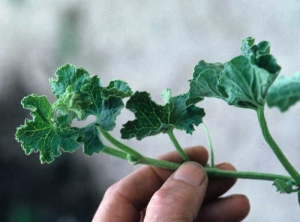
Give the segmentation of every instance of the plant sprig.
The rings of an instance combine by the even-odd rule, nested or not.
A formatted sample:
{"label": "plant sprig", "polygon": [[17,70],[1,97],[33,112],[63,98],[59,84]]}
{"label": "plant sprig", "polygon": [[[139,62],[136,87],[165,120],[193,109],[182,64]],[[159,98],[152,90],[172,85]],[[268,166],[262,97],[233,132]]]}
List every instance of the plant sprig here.
{"label": "plant sprig", "polygon": [[[81,146],[85,154],[90,156],[96,153],[102,152],[128,161],[132,164],[144,164],[176,170],[181,164],[146,157],[133,148],[128,146],[110,134],[116,125],[116,119],[124,107],[134,113],[135,119],[125,123],[120,131],[122,139],[130,139],[134,137],[138,140],[159,134],[167,134],[176,149],[184,161],[189,161],[174,134],[173,130],[182,130],[191,135],[197,126],[202,124],[206,133],[211,152],[211,166],[206,166],[205,169],[209,177],[221,177],[266,180],[272,181],[279,192],[284,193],[298,192],[300,197],[300,176],[276,143],[269,131],[264,112],[266,102],[271,107],[276,106],[282,111],[286,111],[294,104],[300,100],[300,77],[299,73],[291,77],[283,77],[276,79],[281,69],[273,55],[270,54],[270,44],[266,40],[254,45],[254,38],[248,37],[242,41],[241,54],[225,63],[207,63],[202,60],[196,65],[193,77],[190,81],[190,88],[187,93],[173,97],[170,89],[166,89],[162,94],[165,104],[158,104],[152,100],[148,92],[133,92],[126,82],[119,80],[112,80],[107,87],[102,87],[99,76],[91,76],[86,70],[67,64],[56,71],[56,79],[50,79],[51,90],[57,99],[52,105],[45,96],[32,94],[24,98],[21,102],[24,108],[31,110],[32,120],[25,119],[25,124],[17,128],[16,137],[27,155],[33,152],[40,152],[40,162],[45,163],[50,163],[63,152],[73,152]],[[208,130],[203,121],[205,114],[204,110],[195,104],[209,97],[218,98],[233,106],[255,110],[263,136],[280,162],[289,174],[289,176],[256,172],[227,171],[214,168],[214,155]],[[76,127],[71,124],[73,120],[85,121],[90,114],[96,117],[95,121],[83,127]],[[104,143],[101,137],[105,137],[110,144]],[[124,98],[128,99],[125,106]]]}

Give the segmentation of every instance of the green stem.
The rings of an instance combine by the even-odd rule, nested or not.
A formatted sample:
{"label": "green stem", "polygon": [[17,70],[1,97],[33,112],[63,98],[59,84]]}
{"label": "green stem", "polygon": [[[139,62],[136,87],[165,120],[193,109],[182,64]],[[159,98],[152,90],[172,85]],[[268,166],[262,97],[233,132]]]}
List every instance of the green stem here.
{"label": "green stem", "polygon": [[140,161],[139,164],[141,164],[153,166],[162,168],[172,170],[177,170],[180,166],[181,164],[176,163],[162,160],[161,160],[147,157],[143,157]]}
{"label": "green stem", "polygon": [[127,153],[124,152],[110,147],[109,146],[105,146],[105,147],[102,151],[102,152],[107,154],[113,156],[126,160],[127,160]]}
{"label": "green stem", "polygon": [[282,175],[265,173],[255,172],[234,171],[224,170],[223,170],[215,168],[205,168],[205,169],[207,173],[210,178],[218,178],[222,177],[227,178],[232,178],[249,179],[260,180],[273,181],[277,179],[280,179],[286,181],[290,181],[293,179],[290,177]]}
{"label": "green stem", "polygon": [[140,158],[143,156],[140,153],[128,146],[122,143],[116,139],[112,136],[100,126],[99,125],[99,129],[101,133],[107,140],[118,148],[125,152],[126,153],[130,155],[135,157],[136,158]]}
{"label": "green stem", "polygon": [[214,160],[214,155],[212,143],[210,135],[207,127],[204,123],[203,121],[202,124],[203,127],[207,138],[208,144],[210,151],[211,167],[213,168],[215,167]]}
{"label": "green stem", "polygon": [[[277,157],[281,160],[282,163],[290,174],[291,174],[292,178],[287,176],[265,173],[253,172],[233,171],[223,170],[216,168],[206,167],[204,168],[210,178],[236,178],[247,179],[264,180],[273,181],[279,179],[286,181],[290,181],[294,179],[297,184],[300,184],[299,174],[297,172],[288,161],[283,154],[275,142],[272,138],[268,130],[266,122],[264,117],[263,110],[258,111],[258,115],[262,130],[267,142],[269,143]],[[101,134],[110,142],[117,147],[122,150],[122,151],[106,146],[103,152],[110,155],[123,159],[127,160],[133,164],[142,164],[147,165],[173,170],[177,170],[181,164],[171,162],[167,161],[150,158],[144,156],[130,147],[124,144],[117,140],[113,137],[106,131],[99,127]],[[181,148],[172,132],[168,132],[169,136],[175,145],[177,141],[178,146],[182,152],[186,155]]]}
{"label": "green stem", "polygon": [[274,140],[269,131],[266,120],[264,114],[264,107],[257,109],[257,114],[262,133],[267,143],[269,144],[273,151],[276,156],[286,170],[295,181],[298,184],[300,184],[300,176],[298,172],[297,171],[288,160],[277,144]]}
{"label": "green stem", "polygon": [[184,161],[188,161],[190,160],[189,158],[180,145],[175,136],[176,135],[174,135],[172,130],[170,130],[166,133],[168,133],[169,137],[174,145],[176,149]]}
{"label": "green stem", "polygon": [[[216,168],[206,167],[204,168],[210,178],[233,178],[262,180],[273,181],[277,179],[280,179],[286,181],[290,181],[293,179],[290,177],[281,175],[265,173],[254,172],[232,171],[227,170],[223,170]],[[136,161],[135,164],[141,164],[153,166],[171,170],[176,170],[182,165],[180,164],[163,160],[155,159],[147,157],[141,155]],[[122,151],[112,148],[108,146],[105,146],[105,149],[101,152],[126,160],[128,160],[128,154]]]}
{"label": "green stem", "polygon": [[[264,173],[254,172],[232,171],[226,170],[222,170],[217,168],[205,167],[204,169],[210,178],[232,178],[249,179],[262,180],[273,181],[277,179],[280,179],[286,181],[291,181],[292,179],[293,178],[287,176],[274,174]],[[141,159],[140,160],[139,164],[142,164],[154,166],[166,169],[175,170],[179,168],[181,164],[166,161],[145,157]]]}

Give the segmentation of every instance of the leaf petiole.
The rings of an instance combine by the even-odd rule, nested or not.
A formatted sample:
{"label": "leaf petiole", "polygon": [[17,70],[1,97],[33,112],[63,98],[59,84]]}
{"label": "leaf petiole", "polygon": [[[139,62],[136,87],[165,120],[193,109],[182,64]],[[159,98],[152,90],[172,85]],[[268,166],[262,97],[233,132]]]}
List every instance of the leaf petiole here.
{"label": "leaf petiole", "polygon": [[105,153],[109,155],[117,157],[122,159],[127,160],[127,153],[124,152],[111,147],[105,145],[105,147],[101,152]]}
{"label": "leaf petiole", "polygon": [[110,134],[100,126],[99,125],[99,129],[101,133],[107,140],[118,148],[125,152],[125,153],[135,157],[136,158],[142,158],[142,155],[138,152],[130,147],[122,143],[116,139]]}
{"label": "leaf petiole", "polygon": [[215,167],[214,160],[214,155],[212,143],[210,135],[207,127],[206,124],[205,125],[203,121],[202,124],[203,127],[207,138],[208,144],[210,151],[210,157],[211,167],[213,168]]}
{"label": "leaf petiole", "polygon": [[264,107],[262,107],[257,109],[257,114],[262,133],[267,143],[269,144],[273,151],[276,156],[286,170],[290,175],[296,182],[298,184],[300,184],[300,176],[296,169],[295,169],[286,157],[277,144],[274,140],[270,133],[265,117],[264,112]]}
{"label": "leaf petiole", "polygon": [[173,132],[173,130],[168,130],[167,135],[168,133],[169,137],[174,145],[176,149],[184,161],[188,161],[190,160],[186,153],[183,150],[176,138]]}

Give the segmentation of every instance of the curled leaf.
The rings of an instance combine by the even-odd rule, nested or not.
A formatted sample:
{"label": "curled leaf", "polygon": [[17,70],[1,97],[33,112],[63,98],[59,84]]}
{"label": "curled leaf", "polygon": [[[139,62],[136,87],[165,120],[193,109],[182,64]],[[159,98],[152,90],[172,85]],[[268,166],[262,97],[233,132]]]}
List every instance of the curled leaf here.
{"label": "curled leaf", "polygon": [[190,103],[197,100],[197,98],[212,97],[221,99],[227,102],[228,104],[243,108],[257,109],[264,105],[268,89],[276,78],[280,70],[280,66],[276,62],[275,58],[270,53],[270,46],[268,42],[264,41],[254,45],[254,39],[250,37],[242,40],[242,55],[236,57],[224,64],[218,63],[206,63],[202,60],[195,68],[193,78],[190,82],[189,100],[187,101]]}

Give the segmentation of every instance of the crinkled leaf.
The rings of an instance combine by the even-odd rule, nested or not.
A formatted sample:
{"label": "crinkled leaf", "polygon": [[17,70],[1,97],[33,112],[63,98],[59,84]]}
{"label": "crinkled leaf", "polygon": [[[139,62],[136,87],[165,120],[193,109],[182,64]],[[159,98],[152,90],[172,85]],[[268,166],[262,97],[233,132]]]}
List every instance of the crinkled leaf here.
{"label": "crinkled leaf", "polygon": [[67,116],[70,121],[75,118],[79,120],[83,120],[85,116],[85,107],[91,103],[90,98],[81,92],[81,88],[90,81],[90,77],[88,72],[81,68],[77,68],[72,65],[67,64],[56,71],[55,75],[58,79],[50,79],[50,83],[52,90],[53,94],[55,94],[58,99],[53,105],[53,107],[56,111],[58,115]]}
{"label": "crinkled leaf", "polygon": [[50,81],[51,88],[54,95],[58,98],[67,91],[67,88],[69,88],[68,91],[71,92],[79,92],[82,86],[88,83],[90,77],[88,72],[82,68],[76,68],[75,66],[68,64],[66,64],[60,68],[56,71],[55,75],[57,78],[56,80],[51,78]]}
{"label": "crinkled leaf", "polygon": [[60,95],[59,99],[53,104],[53,108],[56,110],[58,115],[67,116],[68,116],[70,121],[72,121],[72,119],[77,118],[78,120],[82,120],[86,117],[85,109],[83,109],[91,103],[88,97],[86,97],[83,93],[77,92],[72,91],[72,87],[70,86],[66,88],[66,92]]}
{"label": "crinkled leaf", "polygon": [[[91,156],[94,152],[98,153],[105,148],[99,136],[98,126],[106,130],[112,130],[115,126],[116,117],[124,106],[122,98],[129,96],[132,92],[126,83],[119,80],[112,81],[107,88],[101,87],[100,80],[97,76],[90,77],[89,73],[83,69],[67,64],[57,70],[55,74],[58,79],[51,79],[50,84],[53,92],[58,100],[51,106],[46,97],[33,95],[23,100],[24,107],[32,110],[33,121],[26,120],[25,125],[18,128],[16,136],[18,141],[21,142],[24,149],[27,154],[34,152],[41,151],[41,162],[52,162],[55,157],[60,155],[62,151],[72,152],[81,144],[83,145],[84,153]],[[96,115],[96,121],[87,126],[82,128],[76,128],[71,126],[71,122],[75,117],[79,120],[84,120],[90,115]],[[105,88],[105,93],[102,92]]]}
{"label": "crinkled leaf", "polygon": [[123,102],[121,97],[117,96],[110,96],[107,98],[103,98],[101,93],[103,88],[100,86],[100,82],[98,77],[95,76],[91,78],[89,83],[82,87],[81,91],[87,96],[89,97],[91,102],[88,106],[84,107],[85,113],[85,118],[89,115],[95,115],[96,117],[96,122],[105,130],[112,130],[115,126],[115,122],[117,115],[119,115],[121,110],[124,106]]}
{"label": "crinkled leaf", "polygon": [[233,105],[238,107],[256,109],[264,105],[267,92],[269,88],[278,75],[280,68],[276,62],[275,58],[269,54],[270,50],[269,42],[264,41],[254,46],[254,39],[250,37],[242,41],[242,55],[234,58],[223,65],[219,63],[206,63],[202,60],[195,68],[194,77],[190,84],[190,98],[187,102],[191,103],[198,97],[210,97],[219,98],[225,101],[230,105]]}
{"label": "crinkled leaf", "polygon": [[98,153],[104,149],[104,145],[101,140],[99,136],[100,133],[97,126],[93,124],[92,124],[80,129],[79,134],[78,140],[77,141],[83,144],[84,153],[90,156],[94,153]]}
{"label": "crinkled leaf", "polygon": [[132,111],[135,115],[136,119],[132,121],[128,121],[121,130],[122,138],[129,139],[135,137],[140,140],[147,136],[155,135],[161,133],[165,133],[169,130],[176,128],[180,130],[185,130],[186,132],[191,134],[194,130],[194,125],[198,125],[202,122],[202,118],[205,116],[204,110],[193,105],[186,105],[186,101],[188,98],[188,94],[181,95],[174,97],[170,97],[170,91],[168,90],[163,93],[166,104],[163,106],[157,104],[151,100],[149,93],[145,92],[137,92],[127,101],[126,108]]}
{"label": "crinkled leaf", "polygon": [[300,73],[296,73],[295,75],[291,76],[283,76],[278,78],[269,89],[268,91],[267,98],[267,102],[268,106],[272,107],[275,106],[277,107],[283,112],[287,110],[293,105],[297,102],[300,101]]}
{"label": "crinkled leaf", "polygon": [[270,43],[267,41],[262,41],[260,42],[256,45],[254,45],[254,38],[250,37],[243,39],[241,48],[242,52],[242,55],[250,59],[251,63],[263,69],[268,71],[271,74],[277,75],[279,72],[281,68],[277,63],[276,60],[273,55],[270,54]]}
{"label": "crinkled leaf", "polygon": [[132,93],[128,85],[124,81],[116,80],[111,82],[108,87],[102,87],[99,78],[95,76],[90,77],[88,72],[80,68],[78,69],[71,65],[66,65],[56,71],[57,80],[52,80],[50,81],[53,91],[57,95],[58,99],[53,105],[53,107],[56,111],[58,115],[67,116],[66,119],[72,120],[73,118],[77,118],[79,120],[85,120],[90,115],[95,115],[97,124],[101,125],[106,130],[112,130],[115,126],[116,116],[120,114],[120,111],[124,106],[122,99]]}
{"label": "crinkled leaf", "polygon": [[242,55],[246,57],[253,57],[254,61],[255,60],[262,55],[269,54],[270,52],[270,45],[268,41],[263,41],[259,42],[256,46],[254,43],[255,43],[255,39],[251,37],[248,37],[242,40],[241,52],[242,50]]}
{"label": "crinkled leaf", "polygon": [[190,81],[189,102],[193,103],[201,101],[204,97],[211,97],[224,99],[224,97],[217,87],[217,86],[219,82],[220,74],[224,69],[224,65],[220,63],[206,63],[205,61],[201,60],[195,68],[193,76],[193,80]]}
{"label": "crinkled leaf", "polygon": [[107,98],[108,97],[114,95],[114,96],[118,96],[122,98],[125,98],[131,96],[133,92],[126,82],[119,80],[113,80],[115,81],[111,81],[107,87],[103,88],[102,92],[102,96]]}
{"label": "crinkled leaf", "polygon": [[193,78],[197,78],[203,71],[209,70],[213,70],[216,74],[218,77],[220,74],[222,70],[223,72],[224,66],[222,63],[207,63],[203,60],[201,60],[195,67],[194,69]]}
{"label": "crinkled leaf", "polygon": [[277,75],[271,74],[268,71],[250,63],[249,59],[243,56],[240,56],[235,58],[226,64],[224,70],[221,74],[218,87],[219,91],[223,91],[226,92],[227,96],[224,95],[225,99],[229,105],[233,105],[239,107],[256,109],[264,105],[265,101],[266,94],[269,87],[275,79]]}
{"label": "crinkled leaf", "polygon": [[25,124],[21,126],[17,129],[16,136],[17,141],[20,142],[26,154],[29,154],[33,152],[40,152],[40,159],[42,163],[46,162],[49,163],[53,161],[55,157],[61,155],[61,151],[68,152],[73,152],[78,148],[79,144],[77,143],[78,133],[76,129],[68,128],[62,129],[55,126],[57,125],[53,122],[54,114],[50,103],[45,96],[40,96],[33,94],[23,98],[22,103],[24,108],[32,110],[31,115],[34,119],[32,120],[25,119]]}

